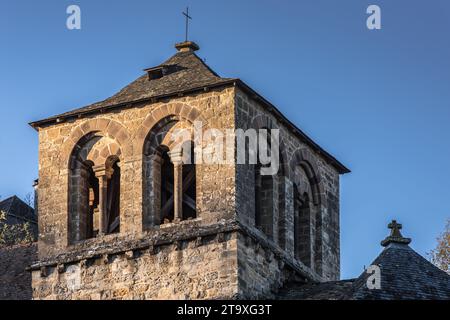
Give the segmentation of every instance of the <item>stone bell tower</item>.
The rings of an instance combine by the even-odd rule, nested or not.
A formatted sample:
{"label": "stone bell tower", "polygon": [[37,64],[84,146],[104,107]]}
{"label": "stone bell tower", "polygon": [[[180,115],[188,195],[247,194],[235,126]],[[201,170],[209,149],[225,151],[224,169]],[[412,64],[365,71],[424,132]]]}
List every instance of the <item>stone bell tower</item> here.
{"label": "stone bell tower", "polygon": [[[287,119],[269,102],[238,78],[221,78],[197,56],[198,44],[188,41],[176,45],[177,52],[164,63],[144,70],[144,74],[108,99],[30,124],[39,132],[39,260],[31,266],[34,299],[179,299],[266,298],[275,297],[280,287],[290,279],[319,282],[339,279],[339,175],[349,171]],[[193,132],[199,123],[202,132],[209,130],[279,130],[279,169],[274,175],[262,175],[259,164],[237,164],[235,159],[236,143],[224,148],[234,161],[227,163],[186,163],[186,152],[177,148],[172,137],[180,128],[189,132],[185,143],[192,145],[196,142]],[[210,145],[203,140],[199,147],[209,151]]]}

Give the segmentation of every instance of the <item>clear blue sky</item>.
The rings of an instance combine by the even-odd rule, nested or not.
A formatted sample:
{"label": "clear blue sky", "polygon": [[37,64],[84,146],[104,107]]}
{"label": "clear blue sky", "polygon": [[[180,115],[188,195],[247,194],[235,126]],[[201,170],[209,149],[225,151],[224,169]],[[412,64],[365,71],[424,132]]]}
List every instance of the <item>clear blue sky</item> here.
{"label": "clear blue sky", "polygon": [[[142,74],[142,69],[157,65],[175,52],[173,45],[184,38],[184,22],[181,12],[188,3],[192,14],[191,38],[201,45],[199,55],[222,76],[241,78],[272,102],[296,124],[353,171],[341,179],[341,253],[343,278],[357,276],[381,250],[379,243],[387,234],[386,224],[394,217],[404,224],[404,234],[413,238],[412,246],[422,255],[434,247],[436,236],[443,230],[446,218],[450,217],[450,31],[450,2],[446,0],[408,0],[384,1],[380,0],[226,1],[75,0],[65,1],[0,0],[0,116],[2,133],[0,137],[0,193],[4,198],[15,193],[22,197],[32,190],[31,183],[37,176],[37,134],[26,123],[104,99]],[[82,12],[82,31],[66,30],[66,7],[71,4],[80,5]],[[366,9],[370,3],[382,8],[382,31],[369,31],[366,27]]]}

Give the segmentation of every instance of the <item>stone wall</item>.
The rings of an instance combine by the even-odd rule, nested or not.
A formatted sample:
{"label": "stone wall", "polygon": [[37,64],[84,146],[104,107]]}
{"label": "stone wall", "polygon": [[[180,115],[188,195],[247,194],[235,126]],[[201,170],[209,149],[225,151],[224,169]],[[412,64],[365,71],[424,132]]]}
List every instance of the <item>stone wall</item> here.
{"label": "stone wall", "polygon": [[[339,177],[337,170],[296,135],[284,123],[255,100],[235,86],[126,108],[116,112],[103,113],[87,118],[82,117],[39,129],[39,227],[41,232],[39,240],[39,262],[33,266],[33,289],[35,299],[163,299],[254,298],[271,297],[291,276],[311,281],[337,280],[339,276]],[[197,216],[195,220],[156,225],[151,217],[144,217],[159,207],[149,200],[158,188],[158,179],[147,179],[153,176],[145,153],[151,153],[152,147],[148,139],[167,145],[167,133],[176,128],[190,127],[197,121],[201,121],[203,129],[266,128],[280,129],[281,170],[264,184],[273,186],[273,190],[265,194],[263,224],[256,225],[255,180],[255,165],[201,164],[196,166],[196,196]],[[69,219],[70,205],[77,203],[78,195],[70,193],[69,185],[77,182],[71,178],[69,164],[73,151],[83,138],[93,133],[99,133],[118,146],[83,155],[95,163],[112,154],[120,158],[121,176],[120,191],[120,232],[82,241],[69,242],[70,237],[69,220],[76,226],[81,225],[74,215]],[[311,205],[310,218],[310,236],[302,239],[310,239],[310,260],[307,264],[296,257],[294,246],[295,203],[293,194],[296,189],[302,194],[307,193]],[[234,145],[231,149],[234,158]]]}
{"label": "stone wall", "polygon": [[[309,193],[311,200],[311,247],[313,259],[308,269],[323,280],[339,280],[340,273],[339,248],[340,244],[339,233],[339,174],[337,170],[296,135],[279,119],[258,102],[240,89],[236,89],[236,103],[235,108],[236,128],[247,129],[280,129],[280,160],[281,164],[279,174],[273,178],[278,186],[277,192],[273,192],[274,197],[272,204],[274,227],[272,233],[277,236],[273,237],[273,245],[283,248],[288,255],[295,256],[294,241],[294,211],[293,194],[295,186],[302,193]],[[251,228],[256,229],[255,216],[255,165],[236,165],[236,200],[237,216],[239,221]],[[307,173],[300,174],[299,168]]]}
{"label": "stone wall", "polygon": [[176,227],[170,225],[164,230],[149,232],[139,239],[127,240],[123,238],[110,239],[94,248],[88,244],[77,250],[58,257],[52,261],[47,261],[33,266],[33,295],[35,299],[80,299],[84,300],[115,299],[233,299],[238,295],[237,270],[237,234],[233,223],[223,223],[210,228],[202,227],[187,221]]}
{"label": "stone wall", "polygon": [[31,266],[33,282],[33,299],[80,299],[84,300],[113,299],[261,299],[274,298],[281,287],[289,280],[304,281],[321,281],[318,277],[263,236],[231,219],[210,226],[200,226],[198,222],[190,221],[167,225],[160,229],[146,232],[138,238],[116,235],[107,236],[102,242],[98,240],[87,241],[68,252],[48,260],[41,261]]}
{"label": "stone wall", "polygon": [[[234,128],[234,88],[229,88],[139,106],[112,113],[107,113],[57,124],[39,129],[39,227],[40,231],[39,246],[39,255],[41,259],[58,254],[67,250],[69,236],[68,223],[69,201],[78,201],[76,197],[69,199],[69,163],[73,150],[82,138],[91,133],[98,132],[119,144],[121,155],[120,232],[139,235],[144,230],[143,223],[143,152],[145,141],[153,127],[168,117],[173,117],[177,120],[192,123],[200,120],[205,128]],[[234,216],[235,212],[234,202],[235,170],[233,165],[222,166],[203,164],[196,169],[198,216],[207,224]]]}
{"label": "stone wall", "polygon": [[32,280],[30,272],[26,271],[26,268],[32,264],[37,258],[37,243],[22,245],[17,245],[9,247],[0,248],[0,300],[30,300],[32,297]]}

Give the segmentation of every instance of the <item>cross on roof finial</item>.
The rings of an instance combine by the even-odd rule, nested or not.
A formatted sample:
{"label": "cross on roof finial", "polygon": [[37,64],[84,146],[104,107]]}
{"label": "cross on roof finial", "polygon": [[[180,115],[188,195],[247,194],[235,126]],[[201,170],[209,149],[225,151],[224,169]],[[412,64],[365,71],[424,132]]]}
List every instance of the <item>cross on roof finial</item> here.
{"label": "cross on roof finial", "polygon": [[392,220],[392,222],[388,224],[388,228],[392,230],[389,236],[381,242],[381,246],[386,246],[391,243],[395,243],[408,244],[412,241],[411,240],[410,238],[404,238],[401,233],[400,230],[402,229],[402,225],[398,223],[397,222],[396,220]]}
{"label": "cross on roof finial", "polygon": [[402,229],[402,225],[398,223],[397,222],[396,220],[392,220],[392,222],[388,224],[388,228],[391,229],[391,236],[397,236],[397,237],[401,236],[400,230]]}
{"label": "cross on roof finial", "polygon": [[189,22],[189,20],[192,20],[192,18],[189,14],[189,7],[187,7],[186,10],[186,12],[182,12],[183,16],[184,15],[186,19],[185,37],[185,40],[187,43],[188,39]]}

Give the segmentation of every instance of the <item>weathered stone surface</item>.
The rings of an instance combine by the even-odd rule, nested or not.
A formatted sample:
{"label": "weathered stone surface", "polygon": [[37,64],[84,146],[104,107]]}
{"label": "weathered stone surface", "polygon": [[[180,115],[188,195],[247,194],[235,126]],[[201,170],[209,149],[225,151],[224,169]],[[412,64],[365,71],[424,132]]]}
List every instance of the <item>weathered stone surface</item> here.
{"label": "weathered stone surface", "polygon": [[2,248],[0,250],[0,300],[28,300],[32,298],[32,283],[31,274],[26,269],[31,263],[37,259],[37,244],[28,244],[26,245],[19,245]]}
{"label": "weathered stone surface", "polygon": [[[87,246],[45,262],[41,261],[31,267],[33,276],[33,295],[35,299],[154,299],[202,299],[231,298],[237,296],[238,291],[237,276],[237,233],[233,231],[236,227],[222,224],[206,228],[186,224],[183,228],[173,228],[164,232],[148,232],[143,238],[130,240],[118,239],[100,244],[96,247]],[[43,267],[48,271],[43,274],[41,271]],[[197,242],[200,237],[201,245]]]}
{"label": "weathered stone surface", "polygon": [[[339,254],[339,172],[316,153],[303,141],[299,139],[273,115],[268,112],[259,102],[253,99],[241,90],[236,89],[235,101],[236,128],[249,129],[280,129],[280,151],[281,173],[278,179],[280,187],[283,192],[273,193],[273,204],[274,216],[278,217],[273,233],[279,236],[273,239],[276,244],[286,249],[288,253],[294,255],[293,241],[294,219],[294,211],[290,204],[292,200],[293,190],[288,186],[292,184],[303,193],[309,193],[311,201],[311,214],[312,264],[313,272],[324,280],[339,280],[340,265]],[[255,198],[254,165],[236,165],[236,200],[237,216],[240,221],[250,227],[255,227]]]}

